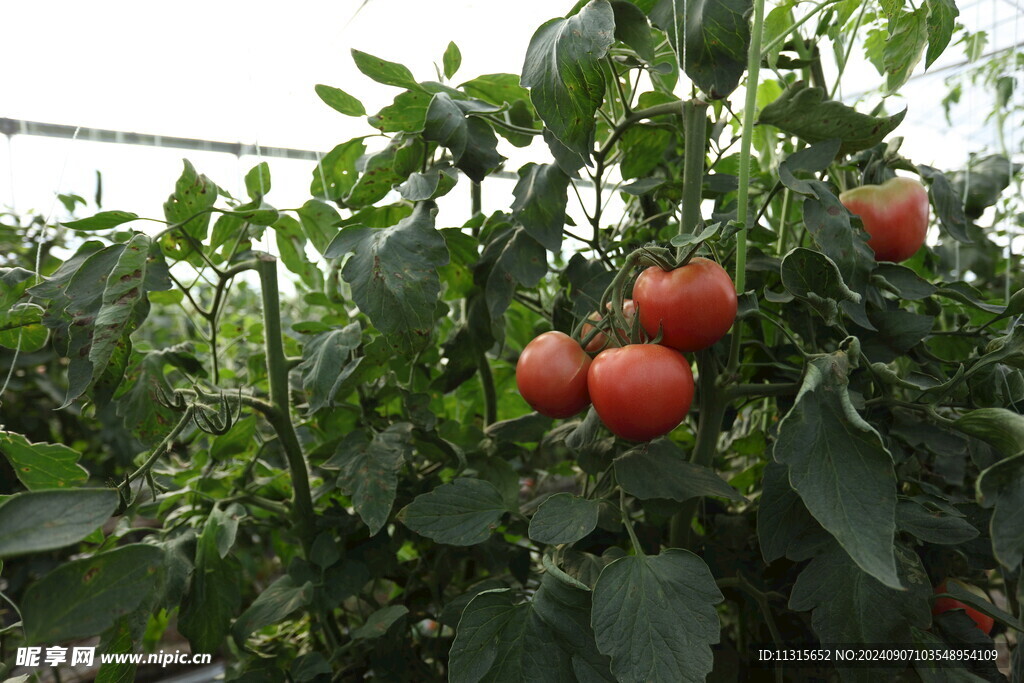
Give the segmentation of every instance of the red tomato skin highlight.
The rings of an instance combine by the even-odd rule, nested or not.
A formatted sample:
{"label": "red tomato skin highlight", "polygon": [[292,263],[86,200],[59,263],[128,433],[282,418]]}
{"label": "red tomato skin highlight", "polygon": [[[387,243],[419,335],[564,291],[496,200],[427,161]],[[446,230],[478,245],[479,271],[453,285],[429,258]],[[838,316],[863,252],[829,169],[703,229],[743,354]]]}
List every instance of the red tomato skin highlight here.
{"label": "red tomato skin highlight", "polygon": [[578,413],[590,404],[587,380],[591,359],[577,342],[563,332],[551,331],[537,336],[523,350],[516,365],[516,381],[520,394],[533,409],[542,414],[557,419],[570,417]]}
{"label": "red tomato skin highlight", "polygon": [[[950,610],[963,609],[967,614],[985,634],[989,634],[994,626],[994,619],[976,610],[962,602],[951,598],[937,598],[933,604],[932,615],[936,616]],[[935,588],[934,593],[947,593],[947,581],[952,581],[961,587],[973,593],[980,593],[980,590],[963,582],[950,579],[941,583]]]}
{"label": "red tomato skin highlight", "polygon": [[694,393],[693,375],[689,363],[681,353],[667,347],[653,344],[634,344],[602,351],[591,363],[588,378],[591,399],[598,415],[611,432],[622,438],[633,441],[648,441],[668,433],[682,422],[690,408]]}
{"label": "red tomato skin highlight", "polygon": [[929,220],[929,204],[927,192],[920,182],[910,178],[895,177],[880,185],[866,185],[841,193],[839,199],[850,212],[859,216],[869,237],[868,244],[874,252],[877,261],[901,262],[910,258],[924,244]]}
{"label": "red tomato skin highlight", "polygon": [[633,296],[643,328],[653,338],[662,329],[661,344],[686,352],[698,351],[710,347],[725,335],[732,326],[736,316],[738,303],[734,283],[726,271],[716,262],[696,256],[686,265],[668,272],[652,265],[639,275],[634,285]]}

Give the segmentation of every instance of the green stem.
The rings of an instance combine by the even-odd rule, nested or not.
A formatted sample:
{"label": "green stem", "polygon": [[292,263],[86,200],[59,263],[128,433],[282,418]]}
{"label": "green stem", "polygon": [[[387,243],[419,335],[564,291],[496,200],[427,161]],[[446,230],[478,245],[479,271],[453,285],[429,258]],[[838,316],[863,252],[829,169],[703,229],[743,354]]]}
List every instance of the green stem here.
{"label": "green stem", "polygon": [[[694,448],[691,455],[691,462],[706,467],[710,467],[716,454],[719,434],[722,422],[728,403],[728,397],[719,385],[714,356],[707,350],[697,352],[698,383],[697,390],[699,406],[699,423]],[[683,547],[690,545],[688,541],[689,532],[700,501],[697,497],[686,502],[678,513],[672,518],[670,528],[670,547]]]}
{"label": "green stem", "polygon": [[[756,105],[761,54],[761,41],[764,19],[764,0],[754,0],[754,15],[751,38],[748,54],[748,69],[739,165],[737,204],[737,220],[741,227],[737,235],[735,283],[737,292],[742,294],[745,290],[745,275],[747,250],[748,206],[752,134],[755,121]],[[733,330],[727,371],[732,374],[738,365],[740,346],[740,324],[735,324]]]}
{"label": "green stem", "polygon": [[270,255],[261,254],[256,268],[261,280],[265,343],[270,399],[274,410],[266,413],[266,417],[277,434],[286,456],[292,480],[294,496],[294,511],[298,533],[308,559],[313,539],[315,515],[311,495],[308,473],[305,460],[290,414],[287,360],[284,354],[277,272],[277,260]]}
{"label": "green stem", "polygon": [[178,422],[139,468],[127,475],[121,486],[128,487],[131,482],[148,473],[159,459],[169,450],[175,440],[193,419],[193,408],[189,407],[181,417]]}
{"label": "green stem", "polygon": [[782,257],[786,252],[786,244],[788,237],[787,231],[788,227],[788,223],[787,219],[791,194],[789,188],[784,189],[782,207],[780,213],[781,217],[780,221],[778,242],[777,247],[777,256]]}
{"label": "green stem", "polygon": [[620,487],[620,513],[625,527],[629,536],[635,552],[637,556],[643,557],[645,554],[633,528],[632,524],[625,501],[625,491]]}
{"label": "green stem", "polygon": [[849,40],[842,61],[839,65],[836,81],[829,98],[835,98],[841,83],[842,76],[849,61],[855,41],[855,39],[858,34],[866,8],[869,3],[863,2],[861,6],[853,28],[849,31],[843,32],[848,36]]}
{"label": "green stem", "polygon": [[706,113],[708,104],[697,100],[689,100],[683,106],[684,132],[685,144],[682,207],[682,219],[680,225],[680,234],[693,234],[697,232],[702,219],[700,207],[706,155],[705,150],[707,117]]}
{"label": "green stem", "polygon": [[497,421],[497,401],[494,381],[492,372],[487,358],[486,353],[481,353],[478,361],[480,378],[483,391],[484,403],[484,426],[485,428]]}

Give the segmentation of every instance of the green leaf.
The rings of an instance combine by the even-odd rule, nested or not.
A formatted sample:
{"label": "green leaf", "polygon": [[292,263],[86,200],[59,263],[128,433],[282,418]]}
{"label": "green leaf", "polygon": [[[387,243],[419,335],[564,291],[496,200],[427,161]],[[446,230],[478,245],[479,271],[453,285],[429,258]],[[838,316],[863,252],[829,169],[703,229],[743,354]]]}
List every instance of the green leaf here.
{"label": "green leaf", "polygon": [[598,501],[580,498],[567,493],[558,493],[547,498],[538,508],[529,524],[529,537],[535,541],[547,544],[557,544],[572,543],[586,536],[597,527],[599,507]]}
{"label": "green leaf", "polygon": [[497,235],[485,248],[481,258],[481,264],[493,263],[486,285],[485,298],[492,320],[498,320],[511,303],[517,283],[527,288],[536,286],[547,271],[547,262],[544,247],[538,242],[521,226]]}
{"label": "green leaf", "polygon": [[493,111],[489,105],[472,101],[453,100],[447,93],[439,92],[433,96],[427,109],[423,132],[424,139],[440,143],[451,151],[454,164],[475,182],[481,182],[488,174],[499,166],[505,158],[496,152],[497,139],[491,127],[479,118],[468,116],[471,111]]}
{"label": "green leaf", "polygon": [[883,584],[861,570],[839,546],[833,544],[827,551],[814,557],[799,575],[793,587],[789,607],[798,611],[812,610],[812,625],[821,642],[858,644],[911,642],[910,627],[927,628],[931,620],[929,598],[932,592],[927,575],[917,555],[901,548],[897,552],[900,583],[906,584],[906,590],[898,590]]}
{"label": "green leaf", "polygon": [[784,186],[796,192],[806,195],[816,195],[814,184],[796,179],[797,172],[817,173],[826,169],[835,159],[841,144],[840,139],[832,138],[815,144],[791,154],[779,165],[779,179]]}
{"label": "green leaf", "polygon": [[926,298],[935,293],[936,287],[922,278],[908,267],[892,263],[878,263],[872,274],[872,278],[878,277],[883,279],[885,283],[894,289],[901,298],[911,300],[918,300]]}
{"label": "green leaf", "polygon": [[56,549],[76,543],[101,526],[113,513],[119,501],[117,492],[112,489],[69,489],[24,492],[7,497],[0,506],[0,558]]}
{"label": "green leaf", "polygon": [[876,117],[859,113],[853,108],[834,100],[827,100],[823,89],[815,87],[808,87],[801,82],[790,87],[777,99],[763,108],[759,117],[759,123],[773,125],[788,134],[796,136],[811,144],[836,138],[842,141],[839,153],[848,154],[875,146],[899,125],[905,116],[906,110],[890,117]]}
{"label": "green leaf", "polygon": [[749,16],[752,6],[751,0],[660,0],[650,12],[652,22],[665,31],[682,64],[683,69],[693,82],[713,99],[723,99],[735,90],[745,69],[750,36]]}
{"label": "green leaf", "polygon": [[562,244],[562,234],[568,195],[569,178],[555,164],[542,164],[528,163],[518,170],[519,179],[513,191],[512,215],[536,241],[552,252],[559,252]]}
{"label": "green leaf", "polygon": [[783,557],[796,561],[802,561],[811,557],[823,546],[831,542],[831,538],[821,527],[810,513],[799,496],[789,483],[788,468],[776,462],[769,462],[763,472],[762,490],[756,519],[758,536],[762,555],[767,564]]}
{"label": "green leaf", "polygon": [[955,20],[959,15],[959,10],[953,0],[927,0],[928,13],[927,20],[927,32],[928,46],[925,61],[925,69],[929,68],[944,51],[950,40],[955,27]]}
{"label": "green leaf", "polygon": [[843,301],[861,302],[861,296],[847,287],[837,266],[832,260],[822,253],[801,247],[790,251],[783,259],[781,265],[781,279],[784,287],[793,295],[805,301],[824,318],[827,324],[834,324],[839,311],[839,303]]}
{"label": "green leaf", "polygon": [[995,204],[1009,184],[1011,175],[1019,172],[1021,164],[1013,164],[1002,155],[990,155],[979,158],[972,155],[965,169],[956,171],[949,180],[959,196],[964,198],[963,205],[967,218],[978,219],[987,208]]}
{"label": "green leaf", "polygon": [[1024,415],[1002,408],[981,408],[964,413],[952,423],[952,427],[964,433],[987,442],[995,448],[1006,458],[1024,452]]}
{"label": "green leaf", "polygon": [[894,93],[908,81],[915,67],[923,55],[928,41],[928,32],[927,27],[929,10],[927,6],[923,6],[912,12],[901,12],[890,20],[889,33],[882,55],[882,63],[887,76],[886,86],[889,93]]}
{"label": "green leaf", "polygon": [[138,215],[134,213],[122,211],[105,211],[98,213],[91,217],[73,221],[63,222],[62,225],[71,229],[83,231],[100,230],[107,230],[138,219]]}
{"label": "green leaf", "polygon": [[230,555],[221,555],[220,550],[233,527],[238,528],[235,515],[215,506],[206,521],[196,546],[195,570],[192,576],[191,587],[182,605],[178,621],[179,631],[188,638],[194,652],[214,652],[219,650],[228,632],[230,622],[241,606],[241,585],[238,580],[241,567],[237,559]]}
{"label": "green leaf", "polygon": [[167,350],[148,352],[138,356],[126,373],[122,394],[116,397],[118,415],[123,418],[125,426],[146,446],[155,446],[170,430],[179,417],[177,413],[160,402],[161,396],[169,396],[172,392],[163,373],[163,369],[168,357]]}
{"label": "green leaf", "polygon": [[834,536],[859,567],[891,588],[900,589],[893,552],[895,527],[896,479],[892,458],[875,429],[861,418],[852,405],[848,390],[848,374],[859,353],[854,349],[816,357],[807,364],[803,383],[793,406],[781,422],[774,450],[775,460],[788,466],[790,482],[816,520]]}
{"label": "green leaf", "polygon": [[911,534],[924,542],[943,545],[958,545],[978,537],[979,531],[965,519],[946,514],[940,511],[931,511],[921,504],[910,500],[900,500],[897,506],[896,513],[897,526],[902,530]]}
{"label": "green leaf", "polygon": [[451,79],[458,70],[461,65],[462,59],[461,53],[457,45],[453,42],[449,42],[443,56],[443,70],[446,78]]}
{"label": "green leaf", "polygon": [[392,104],[381,109],[377,114],[370,116],[367,120],[369,124],[383,132],[404,132],[415,133],[423,130],[426,117],[427,109],[433,97],[430,93],[420,90],[411,90],[398,94]]}
{"label": "green leaf", "polygon": [[[150,255],[152,244],[151,238],[143,234],[136,234],[125,246],[107,279],[102,296],[102,303],[95,319],[92,341],[88,354],[93,378],[103,373],[115,352],[115,347],[127,345],[127,338],[148,314],[149,303],[146,297],[147,273],[151,260]],[[72,395],[69,387],[69,398],[76,398]]]}
{"label": "green leaf", "polygon": [[602,60],[613,43],[615,26],[613,9],[607,0],[592,0],[578,13],[568,18],[556,18],[545,23],[531,37],[522,72],[522,85],[530,89],[532,102],[543,121],[561,143],[586,159],[590,157],[594,140],[596,110],[603,101],[605,86],[601,68]]}
{"label": "green leaf", "polygon": [[474,595],[462,612],[450,654],[449,680],[453,683],[482,681],[535,681],[539,683],[561,683],[565,681],[614,681],[608,669],[608,659],[598,652],[590,624],[591,594],[555,567],[547,565],[548,569],[541,578],[540,587],[529,602],[514,604],[512,592],[507,589],[489,589]]}
{"label": "green leaf", "polygon": [[352,49],[351,54],[358,69],[365,75],[382,84],[413,90],[421,89],[421,87],[415,80],[408,68],[403,65],[378,58],[358,50]]}
{"label": "green leaf", "polygon": [[712,669],[713,657],[710,646],[719,642],[720,628],[715,606],[724,599],[708,567],[698,556],[683,550],[669,549],[656,556],[628,556],[617,560],[604,568],[594,588],[592,622],[599,650],[611,658],[611,669],[617,680],[655,682],[702,682]]}
{"label": "green leaf", "polygon": [[348,360],[351,354],[361,343],[361,326],[357,321],[342,328],[318,334],[303,346],[303,359],[296,369],[301,375],[303,387],[308,396],[309,408],[311,413],[332,405],[336,394],[341,384],[356,368],[358,362]]}
{"label": "green leaf", "polygon": [[269,585],[239,617],[232,627],[231,632],[236,641],[242,643],[253,632],[266,626],[280,622],[301,608],[309,604],[313,597],[313,586],[310,581],[299,585],[291,575],[285,574]]}
{"label": "green leaf", "polygon": [[399,518],[411,530],[440,543],[462,546],[473,545],[485,541],[497,527],[502,517],[508,510],[499,491],[489,482],[474,479],[458,478],[427,493],[419,495],[399,513]]}
{"label": "green leaf", "polygon": [[312,170],[312,177],[310,192],[315,197],[336,201],[348,194],[356,183],[359,176],[357,169],[357,162],[365,152],[365,145],[362,138],[356,138],[336,146],[326,155],[319,162]]}
{"label": "green leaf", "polygon": [[620,139],[618,145],[623,154],[620,170],[623,179],[639,178],[651,174],[664,159],[667,153],[674,153],[673,133],[661,127],[643,124],[636,124],[626,129]]}
{"label": "green leaf", "polygon": [[436,269],[448,263],[449,255],[444,239],[433,225],[432,209],[425,202],[417,205],[413,213],[393,227],[381,229],[347,227],[331,242],[324,255],[332,259],[353,251],[342,271],[343,279],[351,285],[353,300],[383,334],[425,334],[433,325],[435,308],[440,292],[440,281]]}
{"label": "green leaf", "polygon": [[307,238],[300,222],[288,215],[282,214],[273,225],[276,243],[280,259],[287,269],[300,277],[305,285],[314,291],[322,289],[323,276],[319,268],[309,260],[305,250]]}
{"label": "green leaf", "polygon": [[333,109],[344,115],[349,116],[358,117],[365,116],[366,111],[361,101],[342,90],[338,88],[318,83],[315,87],[315,92],[321,99],[325,103]]}
{"label": "green leaf", "polygon": [[410,612],[405,605],[390,605],[377,610],[369,616],[361,626],[352,630],[352,638],[356,640],[372,639],[382,637],[394,623]]}
{"label": "green leaf", "polygon": [[615,39],[628,45],[645,61],[649,64],[653,64],[655,60],[655,47],[652,37],[652,30],[644,11],[628,0],[611,0],[611,6],[614,13]]}
{"label": "green leaf", "polygon": [[[210,210],[216,202],[218,194],[216,185],[204,175],[198,173],[190,161],[184,160],[184,171],[176,182],[175,191],[164,204],[164,213],[168,224],[181,225],[184,232],[198,244],[206,240],[210,218]],[[186,255],[194,249],[193,244],[181,235],[179,229],[165,234],[162,243],[172,256]]]}
{"label": "green leaf", "polygon": [[368,528],[371,536],[376,535],[387,521],[396,495],[398,481],[397,474],[407,458],[412,454],[412,424],[407,422],[393,423],[383,431],[375,434],[371,440],[361,431],[350,432],[340,443],[331,459],[322,466],[326,468],[340,468],[337,484],[342,493],[349,496],[356,511]]}
{"label": "green leaf", "polygon": [[256,200],[268,194],[271,188],[271,178],[268,162],[261,162],[248,171],[245,177],[245,184],[247,193],[251,200]]}
{"label": "green leaf", "polygon": [[397,148],[393,142],[383,150],[368,157],[363,172],[354,183],[349,191],[343,198],[344,203],[350,208],[362,208],[374,203],[385,197],[391,191],[392,186],[402,181],[405,177],[394,170],[395,156]]}
{"label": "green leaf", "polygon": [[162,581],[164,552],[154,545],[132,544],[86,558],[66,562],[29,587],[20,604],[27,643],[49,645],[60,641],[98,635],[113,625],[117,618],[134,610],[159,591]]}
{"label": "green leaf", "polygon": [[88,480],[89,474],[85,468],[78,464],[82,454],[64,445],[48,443],[32,443],[25,436],[12,432],[0,431],[0,450],[7,459],[18,478],[30,491],[73,487],[83,484]]}
{"label": "green leaf", "polygon": [[634,447],[615,460],[614,466],[617,481],[627,493],[643,500],[655,498],[675,500],[681,502],[700,496],[715,496],[737,501],[745,501],[744,497],[731,487],[711,469],[689,462],[680,448],[668,439],[663,438]]}
{"label": "green leaf", "polygon": [[305,235],[319,252],[323,253],[337,234],[341,219],[337,211],[329,205],[319,200],[311,199],[306,202],[297,212]]}
{"label": "green leaf", "polygon": [[997,463],[982,472],[977,481],[977,493],[979,502],[986,507],[994,507],[990,525],[990,531],[994,553],[1002,565],[1012,571],[1019,567],[1024,557],[1024,526],[1020,522],[1020,513],[1024,506],[1024,453]]}

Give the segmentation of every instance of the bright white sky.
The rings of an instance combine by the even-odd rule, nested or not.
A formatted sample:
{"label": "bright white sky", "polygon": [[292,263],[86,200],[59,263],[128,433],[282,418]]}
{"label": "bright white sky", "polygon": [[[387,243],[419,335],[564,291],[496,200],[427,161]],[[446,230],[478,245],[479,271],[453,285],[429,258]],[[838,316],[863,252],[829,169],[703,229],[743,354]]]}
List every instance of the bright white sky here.
{"label": "bright white sky", "polygon": [[[337,86],[360,98],[370,113],[390,102],[398,90],[372,82],[354,68],[349,52],[352,47],[407,65],[418,79],[437,79],[434,69],[450,39],[462,49],[463,67],[453,80],[458,83],[484,73],[519,72],[530,36],[539,24],[568,8],[572,2],[467,0],[371,0],[359,11],[362,0],[295,0],[285,4],[263,0],[185,0],[143,13],[144,4],[126,0],[70,1],[5,3],[5,37],[0,43],[0,116],[98,128],[327,151],[341,141],[374,131],[363,120],[344,117],[323,105],[313,91],[316,82]],[[257,160],[223,154],[21,136],[0,141],[0,205],[49,213],[56,192],[74,192],[91,199],[96,168],[104,173],[104,206],[158,217],[186,156],[217,183],[243,196],[242,176]],[[957,167],[988,138],[979,115],[992,107],[988,101],[973,102],[968,92],[956,115],[966,124],[947,131],[938,102],[946,90],[942,74],[915,80],[905,90],[906,98],[888,102],[889,112],[910,104],[908,118],[897,132],[908,138],[902,151],[914,160],[944,168]],[[961,4],[963,24],[991,30],[990,46],[1018,42],[1020,16],[1009,0],[973,0]],[[274,187],[267,200],[281,208],[296,207],[308,198],[311,162],[270,159]],[[876,88],[880,81],[873,68],[862,62],[849,68],[855,79],[845,90],[847,95]],[[547,160],[547,152],[540,143],[520,152],[506,144],[498,149],[511,158],[506,168],[514,170],[527,160]],[[485,184],[485,210],[509,206],[512,182]],[[457,208],[441,223],[454,226],[468,214],[468,184],[462,179],[452,196]],[[938,66],[963,60],[962,46],[952,46]],[[878,98],[870,98],[862,107],[871,108]]]}

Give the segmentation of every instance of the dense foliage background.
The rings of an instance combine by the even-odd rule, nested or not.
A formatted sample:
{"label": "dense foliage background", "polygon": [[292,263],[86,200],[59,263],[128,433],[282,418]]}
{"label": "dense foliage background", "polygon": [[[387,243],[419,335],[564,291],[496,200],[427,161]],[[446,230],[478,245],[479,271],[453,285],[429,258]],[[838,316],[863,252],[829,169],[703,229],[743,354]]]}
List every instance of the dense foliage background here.
{"label": "dense foliage background", "polygon": [[[844,679],[1005,680],[991,661],[958,668],[763,667],[755,662],[755,646],[1002,643],[1020,681],[1024,481],[1022,277],[1006,240],[1020,225],[1018,149],[987,150],[964,169],[936,169],[900,156],[901,111],[858,111],[833,98],[858,37],[890,93],[898,91],[920,61],[929,66],[954,38],[980,56],[979,37],[958,31],[953,0],[909,4],[827,0],[808,9],[793,3],[591,0],[540,26],[529,45],[522,74],[488,74],[460,83],[458,47],[444,52],[436,81],[417,82],[406,67],[359,51],[352,55],[364,75],[396,89],[394,103],[366,118],[381,134],[341,142],[311,172],[310,200],[298,208],[274,208],[270,167],[259,163],[244,178],[248,197],[233,197],[187,162],[160,219],[64,200],[87,217],[55,226],[20,216],[4,216],[0,335],[4,372],[1,449],[2,658],[11,672],[15,648],[96,637],[106,653],[151,650],[174,628],[198,651],[224,654],[230,680],[674,681],[838,676]],[[741,305],[731,335],[694,357],[698,391],[687,421],[666,437],[642,445],[615,438],[592,411],[558,422],[532,412],[514,388],[517,354],[540,331],[575,329],[653,256],[713,258],[733,274]],[[860,223],[836,198],[843,189],[885,181],[898,171],[927,185],[933,221],[930,243],[905,263],[876,262]],[[1012,125],[1017,53],[980,62],[972,78],[991,89],[997,125]],[[511,206],[485,216],[480,203],[510,148],[531,146],[538,158],[519,169]],[[988,636],[961,610],[932,617],[933,587],[951,576],[985,588],[987,600],[952,586],[950,594],[997,620]],[[447,223],[443,198],[456,183],[472,183],[473,217],[464,226]],[[343,116],[367,116],[360,101],[325,84],[316,93]],[[107,665],[100,680],[129,680],[131,665]],[[579,200],[590,225],[572,225],[565,207]],[[276,257],[257,249],[266,234],[276,242]]]}

